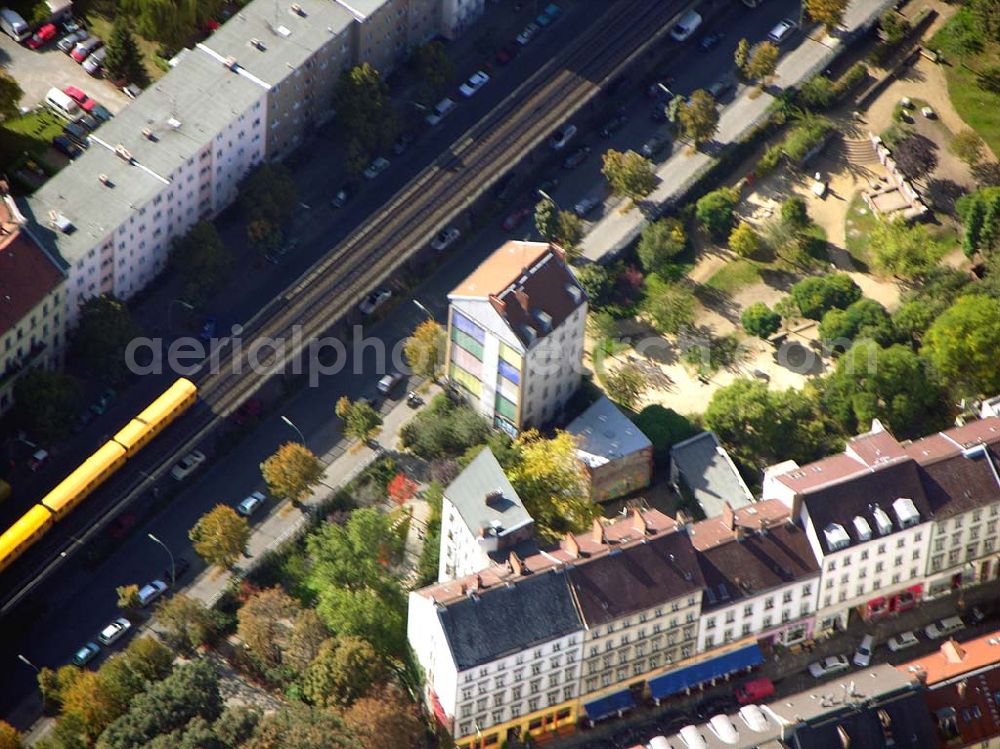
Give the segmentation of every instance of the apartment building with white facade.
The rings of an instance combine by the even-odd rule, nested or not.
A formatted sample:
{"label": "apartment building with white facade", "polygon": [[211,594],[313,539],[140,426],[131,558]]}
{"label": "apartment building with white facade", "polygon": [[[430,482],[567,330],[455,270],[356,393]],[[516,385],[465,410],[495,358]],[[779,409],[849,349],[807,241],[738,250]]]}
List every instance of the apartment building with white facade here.
{"label": "apartment building with white facade", "polygon": [[459,748],[500,746],[509,738],[552,731],[575,724],[577,688],[583,629],[564,569],[558,568],[527,575],[511,574],[501,581],[494,570],[473,577],[435,585],[409,594],[408,640],[425,674],[424,696],[437,721],[454,739]]}
{"label": "apartment building with white facade", "polygon": [[447,377],[492,424],[512,435],[553,419],[577,389],[582,377],[583,346],[588,299],[565,262],[565,254],[549,243],[512,241],[505,243],[449,294]]}
{"label": "apartment building with white facade", "polygon": [[535,552],[534,535],[534,523],[491,450],[486,446],[445,489],[442,498],[439,567],[439,582],[470,575],[498,563],[506,563],[511,550],[522,556]]}
{"label": "apartment building with white facade", "polygon": [[265,156],[265,88],[206,56],[188,54],[163,78],[144,92],[135,102],[91,136],[91,145],[84,155],[21,203],[31,236],[64,267],[67,277],[65,299],[66,325],[73,327],[80,303],[93,296],[108,294],[128,300],[165,267],[173,240],[183,236],[197,221],[211,217],[234,201],[239,180]]}
{"label": "apartment building with white facade", "polygon": [[803,529],[793,522],[788,507],[778,500],[766,500],[734,511],[727,503],[720,517],[703,520],[690,526],[689,535],[696,550],[704,585],[698,632],[698,651],[703,652],[753,636],[760,642],[789,646],[799,643],[812,636],[820,581],[819,567]]}
{"label": "apartment building with white facade", "polygon": [[477,22],[483,14],[485,9],[485,0],[443,0],[441,10],[441,32],[445,37],[452,39],[458,36]]}
{"label": "apartment building with white facade", "polygon": [[439,33],[440,25],[441,0],[336,0],[337,3],[352,13],[357,22],[353,27],[355,56],[356,64],[369,63],[385,77],[398,62],[406,58],[413,48],[429,41]]}
{"label": "apartment building with white facade", "polygon": [[24,221],[13,200],[6,191],[6,185],[0,185],[0,414],[14,406],[13,394],[15,383],[26,372],[33,368],[54,369],[61,365],[65,343],[65,316],[62,299],[65,278],[61,270],[21,228]]}

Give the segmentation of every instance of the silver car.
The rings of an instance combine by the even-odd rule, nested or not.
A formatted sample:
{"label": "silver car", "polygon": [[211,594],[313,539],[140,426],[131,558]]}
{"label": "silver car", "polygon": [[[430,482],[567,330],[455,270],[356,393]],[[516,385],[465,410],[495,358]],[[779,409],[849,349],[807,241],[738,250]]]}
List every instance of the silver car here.
{"label": "silver car", "polygon": [[120,617],[112,622],[99,633],[98,639],[101,644],[108,646],[112,644],[122,637],[131,627],[131,622],[124,617]]}
{"label": "silver car", "polygon": [[73,665],[80,667],[84,666],[92,660],[100,652],[100,648],[96,643],[88,642],[79,649],[74,655],[72,661]]}
{"label": "silver car", "polygon": [[82,65],[84,71],[95,77],[99,76],[102,70],[107,51],[107,47],[101,47],[88,56]]}
{"label": "silver car", "polygon": [[68,55],[78,43],[88,38],[89,34],[85,29],[80,30],[70,33],[62,37],[57,43],[58,49]]}

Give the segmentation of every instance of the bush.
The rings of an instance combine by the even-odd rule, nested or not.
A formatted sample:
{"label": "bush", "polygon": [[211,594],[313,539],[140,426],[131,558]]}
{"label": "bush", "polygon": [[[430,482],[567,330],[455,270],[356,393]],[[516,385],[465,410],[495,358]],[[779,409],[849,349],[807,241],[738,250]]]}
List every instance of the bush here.
{"label": "bush", "polygon": [[758,161],[755,170],[758,176],[763,177],[773,171],[779,164],[784,155],[781,143],[769,146]]}
{"label": "bush", "polygon": [[699,430],[686,418],[673,410],[657,404],[653,404],[645,407],[634,419],[635,425],[649,438],[653,445],[654,459],[660,464],[668,458],[670,449],[673,445],[695,435]]}
{"label": "bush", "polygon": [[830,274],[825,276],[816,276],[807,278],[793,285],[790,291],[791,297],[803,316],[810,319],[819,320],[828,309],[844,309],[862,297],[861,288],[847,274]]}
{"label": "bush", "polygon": [[687,243],[687,237],[683,226],[680,221],[674,218],[666,218],[650,223],[643,229],[637,248],[637,254],[643,267],[647,272],[668,275],[672,259],[685,250]]}
{"label": "bush", "polygon": [[697,201],[695,214],[698,221],[714,241],[721,242],[725,240],[732,228],[734,211],[739,199],[739,193],[733,188],[720,188],[705,195]]}
{"label": "bush", "polygon": [[832,123],[824,118],[817,117],[802,123],[792,128],[786,136],[783,145],[784,152],[792,161],[801,162],[817,146],[824,140],[833,128]]}
{"label": "bush", "polygon": [[811,109],[822,110],[830,108],[836,102],[837,94],[835,83],[824,75],[820,74],[812,78],[803,84],[799,92],[799,98],[802,104]]}
{"label": "bush", "polygon": [[401,429],[401,441],[403,446],[424,459],[434,459],[459,456],[470,446],[485,443],[491,432],[488,423],[467,405],[454,403],[445,395],[441,394],[432,399],[431,404]]}
{"label": "bush", "polygon": [[760,248],[761,244],[761,238],[752,226],[745,222],[741,222],[731,232],[728,239],[729,249],[741,257],[746,258],[752,257]]}
{"label": "bush", "polygon": [[781,324],[781,315],[772,310],[763,302],[755,302],[746,308],[741,315],[741,323],[745,331],[762,339],[767,339],[779,329]]}

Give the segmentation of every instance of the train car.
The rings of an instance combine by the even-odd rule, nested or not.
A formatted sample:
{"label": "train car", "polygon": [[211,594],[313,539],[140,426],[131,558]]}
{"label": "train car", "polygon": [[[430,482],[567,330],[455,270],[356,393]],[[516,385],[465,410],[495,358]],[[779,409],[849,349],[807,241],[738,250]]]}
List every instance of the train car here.
{"label": "train car", "polygon": [[54,522],[52,513],[42,505],[35,505],[3,533],[0,537],[0,571],[4,570],[11,564],[39,538],[43,535]]}
{"label": "train car", "polygon": [[41,500],[41,504],[53,512],[57,521],[61,520],[109,477],[126,461],[126,450],[115,441],[109,441],[103,445]]}
{"label": "train car", "polygon": [[130,454],[140,449],[196,401],[197,387],[187,378],[179,378],[162,394],[133,419],[114,436],[113,440],[126,449]]}

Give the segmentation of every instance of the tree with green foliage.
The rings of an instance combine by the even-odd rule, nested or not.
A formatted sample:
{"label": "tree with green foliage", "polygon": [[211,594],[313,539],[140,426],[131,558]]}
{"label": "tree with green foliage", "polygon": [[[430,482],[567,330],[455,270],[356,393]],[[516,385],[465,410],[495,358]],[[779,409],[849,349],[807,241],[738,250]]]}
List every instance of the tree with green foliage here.
{"label": "tree with green foliage", "polygon": [[620,152],[610,148],[603,156],[602,173],[607,180],[612,194],[622,197],[634,202],[643,198],[653,191],[657,183],[657,177],[652,162],[635,151]]}
{"label": "tree with green foliage", "polygon": [[188,534],[194,549],[208,564],[230,570],[244,553],[250,534],[250,528],[247,519],[228,506],[220,504],[200,517]]}
{"label": "tree with green foliage", "polygon": [[771,309],[763,302],[755,302],[744,309],[741,315],[741,324],[745,331],[759,338],[766,340],[780,329],[782,316]]}
{"label": "tree with green foliage", "polygon": [[673,445],[683,441],[696,434],[698,430],[687,418],[670,409],[658,404],[651,404],[644,407],[633,420],[637,428],[652,441],[655,461],[662,467],[669,458],[670,449]]}
{"label": "tree with green foliage", "polygon": [[713,240],[720,243],[724,241],[728,236],[733,224],[735,209],[739,201],[739,194],[737,190],[730,188],[720,188],[702,196],[696,203],[695,210],[695,216],[699,223]]}
{"label": "tree with green foliage", "polygon": [[404,353],[407,363],[415,375],[435,379],[443,363],[447,338],[446,332],[442,326],[432,319],[427,319],[419,324],[404,344]]}
{"label": "tree with green foliage", "polygon": [[981,35],[985,35],[986,39],[995,40],[1000,39],[1000,4],[993,0],[970,0],[967,6],[974,22],[979,28],[977,29]]}
{"label": "tree with green foliage", "polygon": [[801,231],[809,227],[812,222],[809,216],[806,204],[803,198],[797,195],[793,195],[788,198],[781,204],[780,215],[781,222],[790,228],[795,231]]}
{"label": "tree with green foliage", "polygon": [[14,416],[19,426],[42,442],[55,442],[67,435],[80,405],[80,389],[76,380],[66,374],[40,369],[32,369],[20,376],[14,383]]}
{"label": "tree with green foliage", "polygon": [[971,167],[977,166],[984,158],[986,149],[985,142],[974,130],[966,129],[955,134],[948,146],[950,152]]}
{"label": "tree with green foliage", "polygon": [[167,643],[183,652],[191,652],[204,644],[211,642],[217,633],[219,624],[214,611],[206,607],[203,602],[181,593],[177,593],[161,600],[156,605],[156,622],[161,633]]}
{"label": "tree with green foliage", "polygon": [[551,241],[555,236],[558,226],[558,208],[554,201],[548,198],[541,198],[535,206],[534,215],[535,226],[538,232],[544,240]]}
{"label": "tree with green foliage", "polygon": [[637,247],[637,255],[644,270],[648,273],[657,273],[664,277],[669,273],[673,259],[686,249],[688,240],[682,223],[677,218],[665,218],[649,223],[643,228]]}
{"label": "tree with green foliage", "polygon": [[729,249],[741,257],[746,258],[751,257],[758,252],[761,246],[761,239],[753,226],[746,222],[740,222],[730,233],[728,240]]}
{"label": "tree with green foliage", "polygon": [[303,693],[307,701],[319,707],[348,707],[377,685],[385,682],[391,676],[386,661],[377,654],[370,643],[358,637],[348,636],[328,639],[321,648],[317,656],[303,674]]}
{"label": "tree with green foliage", "polygon": [[425,538],[417,566],[417,587],[422,587],[436,582],[438,578],[440,558],[440,538],[443,498],[443,485],[437,481],[432,481],[424,492],[423,497],[430,508],[430,513],[426,521]]}
{"label": "tree with green foliage", "polygon": [[588,315],[587,326],[591,334],[598,342],[612,340],[618,338],[620,325],[619,321],[614,315],[607,311],[592,312]]}
{"label": "tree with green foliage", "polygon": [[561,209],[556,216],[555,230],[551,240],[566,251],[568,257],[573,258],[579,255],[579,246],[584,236],[584,225],[582,219],[573,212]]}
{"label": "tree with green foliage", "polygon": [[19,732],[7,722],[0,720],[0,749],[23,749],[22,738]]}
{"label": "tree with green foliage", "polygon": [[511,482],[529,514],[534,519],[540,536],[548,540],[554,540],[571,531],[578,532],[590,527],[592,521],[599,513],[599,509],[589,501],[588,481],[577,456],[575,439],[568,433],[560,430],[551,438],[544,438],[536,429],[520,433],[516,443],[520,456],[519,464],[509,474]]}
{"label": "tree with green foliage", "polygon": [[[962,244],[963,252],[970,257],[979,251],[991,249],[984,240],[984,234],[988,237],[994,237],[997,230],[995,226],[987,228],[986,223],[987,214],[991,212],[989,208],[1000,201],[1000,187],[988,187],[966,195],[956,201],[956,211],[963,225],[963,235]],[[996,214],[995,208],[992,213]]]}
{"label": "tree with green foliage", "polygon": [[377,70],[368,63],[364,63],[342,73],[335,86],[334,93],[334,106],[337,112],[337,117],[349,138],[356,139],[369,156],[385,150],[396,136],[398,125],[389,94],[389,89]]}
{"label": "tree with green foliage", "polygon": [[[278,498],[299,502],[308,497],[314,487],[319,483],[323,473],[323,465],[312,451],[299,442],[289,442],[284,444],[261,464],[261,472],[270,494]],[[352,412],[356,412],[359,417],[368,416],[359,409],[360,404],[356,404]],[[368,411],[373,411],[369,405]]]}
{"label": "tree with green foliage", "polygon": [[129,584],[116,587],[117,601],[118,608],[125,610],[137,610],[141,605],[139,594],[139,588],[137,584]]}
{"label": "tree with green foliage", "polygon": [[93,742],[120,714],[113,698],[106,690],[98,673],[84,669],[76,680],[61,693],[62,715],[75,717],[86,736],[89,742]]}
{"label": "tree with green foliage", "polygon": [[595,262],[571,268],[578,282],[588,296],[591,310],[598,309],[606,305],[610,300],[610,295],[613,289],[613,283],[606,267]]}
{"label": "tree with green foliage", "polygon": [[470,446],[485,443],[490,433],[489,424],[477,413],[466,405],[453,402],[445,394],[439,394],[411,420],[401,428],[401,445],[419,457],[429,460],[459,456]]}
{"label": "tree with green foliage", "polygon": [[706,91],[699,89],[692,93],[690,97],[679,105],[677,112],[681,131],[684,136],[692,141],[696,148],[711,138],[718,131],[719,113],[714,98]]}
{"label": "tree with green foliage", "polygon": [[821,320],[824,313],[833,308],[844,309],[862,297],[862,291],[849,275],[840,272],[823,276],[812,276],[798,282],[791,287],[790,294],[792,300],[802,315],[808,319]]}
{"label": "tree with green foliage", "polygon": [[217,15],[222,6],[222,0],[200,0],[193,2],[186,0],[121,0],[115,13],[115,17],[123,15],[133,20],[138,32],[146,39],[162,42],[169,48],[176,50],[184,46]]}
{"label": "tree with green foliage", "polygon": [[922,351],[934,365],[944,381],[953,384],[955,391],[969,395],[992,394],[1000,391],[1000,369],[997,365],[996,354],[1000,347],[1000,300],[980,295],[962,296],[938,317],[925,335]]}
{"label": "tree with green foliage", "polygon": [[898,439],[913,438],[946,426],[947,414],[942,413],[942,391],[925,361],[910,348],[897,344],[884,348],[872,340],[860,340],[841,356],[835,369],[820,383],[821,403],[825,412],[831,416],[847,434],[855,434],[869,429],[873,419],[879,419]]}
{"label": "tree with green foliage", "polygon": [[87,367],[94,374],[113,383],[121,383],[129,374],[125,353],[127,346],[142,333],[125,304],[111,295],[104,294],[89,298],[81,305],[77,326],[72,336],[72,351]]}
{"label": "tree with green foliage", "polygon": [[279,162],[264,162],[251,170],[239,185],[239,201],[248,221],[262,221],[279,229],[292,218],[298,202],[298,189],[290,169]]}
{"label": "tree with green foliage", "polygon": [[300,609],[293,622],[291,633],[287,645],[282,654],[282,660],[297,673],[303,672],[308,665],[318,654],[323,643],[330,636],[330,632],[317,613],[311,608]]}
{"label": "tree with green foliage", "polygon": [[338,399],[335,409],[335,413],[344,423],[343,429],[345,435],[362,441],[366,441],[373,438],[376,432],[381,428],[383,421],[380,413],[374,409],[370,402],[366,400],[351,401],[346,395]]}
{"label": "tree with green foliage", "polygon": [[206,221],[201,221],[193,226],[184,237],[179,238],[174,241],[170,257],[171,263],[185,281],[184,296],[197,305],[206,303],[230,278],[234,264],[233,254],[223,243],[213,223]]}
{"label": "tree with green foliage", "polygon": [[119,12],[115,15],[112,29],[105,48],[106,54],[103,65],[106,77],[113,81],[125,81],[145,88],[150,82],[132,28],[131,18],[128,14]]}
{"label": "tree with green foliage", "polygon": [[845,349],[853,345],[855,339],[863,338],[873,340],[883,346],[887,346],[893,342],[896,336],[892,320],[883,306],[873,299],[861,298],[842,310],[834,308],[825,312],[819,326],[820,339],[829,345],[833,345]]}
{"label": "tree with green foliage", "polygon": [[768,41],[764,41],[754,45],[742,70],[746,78],[751,81],[763,81],[774,74],[779,56],[779,51],[776,45]]}
{"label": "tree with green foliage", "polygon": [[378,686],[356,701],[344,714],[344,720],[353,733],[359,744],[359,749],[383,749],[387,747],[416,747],[421,745],[425,727],[418,707],[398,685],[390,684]]}
{"label": "tree with green foliage", "polygon": [[694,322],[695,296],[688,287],[680,283],[664,281],[653,275],[647,279],[646,293],[642,305],[643,310],[650,319],[658,332],[665,335],[675,335]]}
{"label": "tree with green foliage", "polygon": [[605,390],[610,398],[625,408],[633,410],[641,399],[647,388],[647,381],[644,375],[635,365],[627,363],[618,367],[613,371],[605,375],[604,380]]}
{"label": "tree with green foliage", "polygon": [[741,38],[734,53],[734,62],[738,71],[742,72],[747,64],[750,54],[750,46],[749,41],[745,38]]}
{"label": "tree with green foliage", "polygon": [[16,117],[19,113],[19,102],[23,95],[23,92],[16,80],[5,72],[0,71],[0,120]]}
{"label": "tree with green foliage", "polygon": [[872,257],[872,264],[878,271],[890,274],[899,279],[911,279],[920,278],[937,265],[943,253],[941,246],[934,240],[926,226],[919,224],[909,224],[900,218],[892,221],[879,221],[869,234],[869,247]]}
{"label": "tree with green foliage", "polygon": [[344,725],[338,713],[330,710],[306,705],[298,702],[292,703],[266,715],[259,722],[251,737],[239,749],[357,749],[357,742]]}
{"label": "tree with green foliage", "polygon": [[804,0],[803,5],[805,11],[809,18],[824,25],[827,30],[832,30],[841,24],[844,14],[850,0]]}
{"label": "tree with green foliage", "polygon": [[225,708],[213,725],[213,732],[222,743],[224,749],[240,749],[253,733],[261,717],[260,713],[253,708],[238,706],[232,706]]}
{"label": "tree with green foliage", "polygon": [[895,144],[892,155],[900,171],[908,178],[912,180],[921,179],[934,171],[938,163],[937,146],[933,140],[919,133],[911,133]]}
{"label": "tree with green foliage", "polygon": [[446,52],[445,45],[438,41],[431,41],[416,48],[413,53],[413,64],[420,79],[417,95],[417,99],[428,105],[432,104],[444,93],[454,76],[454,67]]}
{"label": "tree with green foliage", "polygon": [[174,656],[172,650],[154,637],[147,634],[131,641],[125,651],[125,657],[131,670],[141,679],[148,682],[162,681],[172,671]]}
{"label": "tree with green foliage", "polygon": [[278,668],[283,663],[283,653],[290,641],[292,622],[300,609],[297,603],[279,586],[256,591],[244,603],[237,612],[237,634],[249,651],[251,655],[265,670]]}

